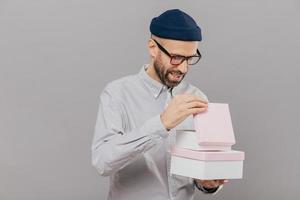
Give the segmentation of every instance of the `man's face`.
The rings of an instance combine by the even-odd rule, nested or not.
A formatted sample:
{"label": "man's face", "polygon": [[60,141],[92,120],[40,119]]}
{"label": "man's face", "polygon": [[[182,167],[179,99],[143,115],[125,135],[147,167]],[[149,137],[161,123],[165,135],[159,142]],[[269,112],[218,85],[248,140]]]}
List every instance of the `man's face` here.
{"label": "man's face", "polygon": [[[163,84],[169,87],[174,87],[178,85],[184,78],[188,71],[188,65],[186,60],[182,63],[179,65],[172,65],[170,62],[170,57],[165,54],[165,53],[158,49],[156,56],[154,59],[153,65],[157,75]],[[198,43],[199,42],[192,42],[172,40],[163,39],[159,39],[159,43],[172,55],[176,55],[189,56],[195,55],[197,49]]]}
{"label": "man's face", "polygon": [[[187,73],[183,73],[175,67],[171,66],[171,64],[166,64],[168,63],[167,62],[163,62],[161,53],[159,53],[159,54],[154,61],[154,68],[158,76],[163,84],[169,87],[174,87],[178,85],[183,79],[186,74]],[[163,63],[167,63],[165,64]]]}

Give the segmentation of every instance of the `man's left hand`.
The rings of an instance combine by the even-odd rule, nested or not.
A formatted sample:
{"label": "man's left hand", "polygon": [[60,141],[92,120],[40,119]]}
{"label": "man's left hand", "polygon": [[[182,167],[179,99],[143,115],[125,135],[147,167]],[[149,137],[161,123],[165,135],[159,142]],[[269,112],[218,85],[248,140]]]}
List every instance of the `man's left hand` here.
{"label": "man's left hand", "polygon": [[222,179],[218,180],[203,180],[195,179],[196,183],[199,185],[200,185],[205,188],[210,189],[218,187],[223,184],[229,181],[225,179],[220,180]]}

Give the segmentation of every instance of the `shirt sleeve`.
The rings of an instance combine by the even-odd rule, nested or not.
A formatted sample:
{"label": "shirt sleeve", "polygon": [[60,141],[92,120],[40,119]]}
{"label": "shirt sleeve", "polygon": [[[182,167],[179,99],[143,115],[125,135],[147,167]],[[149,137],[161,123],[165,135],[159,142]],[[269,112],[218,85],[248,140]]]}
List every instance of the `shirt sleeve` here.
{"label": "shirt sleeve", "polygon": [[126,119],[126,115],[120,104],[116,99],[112,97],[108,91],[104,90],[100,97],[100,101],[97,119],[95,127],[94,136],[92,144],[92,164],[102,176],[108,176],[121,169],[135,160],[140,155],[150,149],[161,140],[169,135],[161,121],[159,114],[147,120],[139,127],[125,133]]}

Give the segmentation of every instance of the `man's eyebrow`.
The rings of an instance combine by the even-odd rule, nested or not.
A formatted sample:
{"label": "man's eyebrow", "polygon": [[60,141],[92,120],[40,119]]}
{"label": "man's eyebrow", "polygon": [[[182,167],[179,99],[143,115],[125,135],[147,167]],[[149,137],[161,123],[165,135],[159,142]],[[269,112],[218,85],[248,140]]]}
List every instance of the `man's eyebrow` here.
{"label": "man's eyebrow", "polygon": [[169,52],[171,53],[170,54],[171,56],[175,56],[188,57],[196,56],[197,55],[197,51],[195,54],[187,56],[182,55],[174,53]]}
{"label": "man's eyebrow", "polygon": [[173,53],[170,52],[170,55],[175,56],[179,56],[186,57],[184,55]]}

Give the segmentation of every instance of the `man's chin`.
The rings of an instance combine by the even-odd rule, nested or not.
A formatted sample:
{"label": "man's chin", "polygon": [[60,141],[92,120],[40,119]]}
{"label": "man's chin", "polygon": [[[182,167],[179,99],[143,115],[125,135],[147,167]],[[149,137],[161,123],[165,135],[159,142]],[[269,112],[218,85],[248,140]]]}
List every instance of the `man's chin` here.
{"label": "man's chin", "polygon": [[176,82],[172,81],[167,81],[166,84],[168,87],[175,87],[181,83],[179,82],[183,81],[181,80]]}

